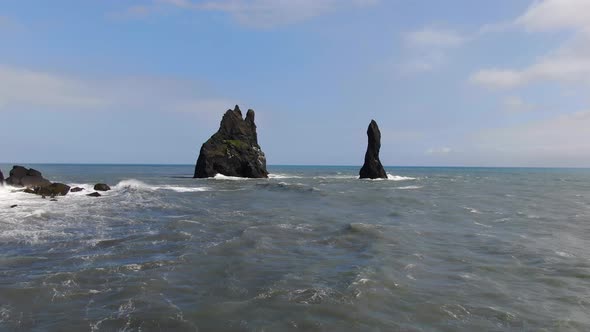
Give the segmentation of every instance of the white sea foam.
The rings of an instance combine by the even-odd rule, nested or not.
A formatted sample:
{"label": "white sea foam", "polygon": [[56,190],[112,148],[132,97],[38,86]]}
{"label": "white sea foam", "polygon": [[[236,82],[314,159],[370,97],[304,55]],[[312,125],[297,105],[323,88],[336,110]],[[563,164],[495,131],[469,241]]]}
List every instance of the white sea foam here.
{"label": "white sea foam", "polygon": [[252,180],[249,178],[229,176],[228,176],[221,174],[217,173],[213,178],[217,180],[230,180],[237,181]]}
{"label": "white sea foam", "polygon": [[268,177],[271,179],[284,179],[299,178],[303,178],[300,176],[289,174],[268,174]]}
{"label": "white sea foam", "polygon": [[187,192],[200,192],[209,191],[212,189],[208,187],[192,187],[172,186],[168,185],[168,186],[157,187],[158,189],[175,191],[178,192],[182,193]]}
{"label": "white sea foam", "polygon": [[470,211],[468,212],[476,214],[480,214],[482,213],[478,210],[474,208],[468,207],[464,207],[464,209]]}
{"label": "white sea foam", "polygon": [[313,179],[359,179],[359,176],[355,175],[333,175],[329,176],[314,176]]}
{"label": "white sea foam", "polygon": [[397,181],[405,181],[416,180],[416,178],[412,177],[401,176],[397,175],[387,174],[388,180]]}
{"label": "white sea foam", "polygon": [[113,187],[113,190],[131,189],[140,190],[156,190],[159,188],[155,186],[151,186],[141,181],[134,179],[126,179],[128,180],[123,180]]}
{"label": "white sea foam", "polygon": [[[209,191],[212,189],[208,187],[194,187],[186,186],[168,185],[158,186],[154,185],[150,185],[138,180],[134,179],[127,179],[121,181],[112,188],[114,192],[131,189],[136,190],[145,191],[168,190],[177,192],[181,193],[190,192],[200,192]],[[71,188],[78,187],[85,189],[79,192],[71,192],[67,195],[77,196],[84,195],[94,191],[93,184],[75,183],[77,184],[71,184]],[[107,195],[110,193],[107,191],[102,194]]]}
{"label": "white sea foam", "polygon": [[408,186],[398,187],[394,189],[401,190],[409,190],[420,189],[424,187],[420,186],[410,185],[412,186]]}

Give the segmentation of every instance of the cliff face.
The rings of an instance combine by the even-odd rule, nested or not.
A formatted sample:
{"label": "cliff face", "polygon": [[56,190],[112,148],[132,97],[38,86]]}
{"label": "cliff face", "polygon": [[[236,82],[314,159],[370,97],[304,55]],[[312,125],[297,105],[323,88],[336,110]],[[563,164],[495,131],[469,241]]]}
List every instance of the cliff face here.
{"label": "cliff face", "polygon": [[255,121],[255,114],[253,110],[248,110],[245,119],[242,117],[242,113],[237,104],[234,110],[228,110],[224,115],[221,121],[219,130],[208,140],[202,145],[195,169],[194,178],[203,178],[212,177],[218,174],[230,176],[253,178],[268,178],[268,172],[266,169],[266,158],[259,145],[258,145]]}
{"label": "cliff face", "polygon": [[382,178],[386,179],[387,175],[380,161],[379,156],[380,149],[381,145],[381,134],[378,126],[376,122],[372,120],[369,126],[367,131],[368,141],[368,146],[366,151],[364,164],[361,169],[359,173],[360,178],[363,179],[367,178],[372,179]]}

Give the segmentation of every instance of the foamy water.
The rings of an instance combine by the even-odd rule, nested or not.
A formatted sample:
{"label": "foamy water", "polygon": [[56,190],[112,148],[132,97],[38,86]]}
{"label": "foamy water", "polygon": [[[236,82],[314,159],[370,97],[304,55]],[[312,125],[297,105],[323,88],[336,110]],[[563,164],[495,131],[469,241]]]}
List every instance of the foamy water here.
{"label": "foamy water", "polygon": [[[246,180],[218,176],[213,179],[191,179],[192,166],[123,166],[37,165],[51,179],[85,189],[54,201],[33,195],[12,192],[15,188],[0,188],[0,330],[75,331],[141,331],[164,330],[195,331],[280,331],[284,330],[351,331],[589,331],[587,291],[590,287],[590,195],[590,170],[570,170],[391,168],[387,180],[360,181],[356,167],[272,167],[270,179]],[[96,198],[87,197],[96,182],[107,182],[113,189]]]}

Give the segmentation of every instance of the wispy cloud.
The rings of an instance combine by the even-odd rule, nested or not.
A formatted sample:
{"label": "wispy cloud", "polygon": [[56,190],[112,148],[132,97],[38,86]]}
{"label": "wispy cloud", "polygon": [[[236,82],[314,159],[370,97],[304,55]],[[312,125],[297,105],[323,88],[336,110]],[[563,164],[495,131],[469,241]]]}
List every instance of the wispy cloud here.
{"label": "wispy cloud", "polygon": [[503,111],[509,113],[521,113],[528,112],[534,110],[536,106],[523,100],[523,99],[517,96],[509,96],[503,100]]}
{"label": "wispy cloud", "polygon": [[246,26],[258,28],[266,28],[300,22],[344,8],[361,8],[377,4],[381,0],[228,0],[206,1],[178,0],[154,0],[152,3],[128,8],[126,14],[133,16],[143,16],[155,13],[166,8],[174,8],[183,10],[202,11],[212,11],[225,13],[229,15],[238,23]]}
{"label": "wispy cloud", "polygon": [[29,69],[6,66],[0,66],[0,109],[8,106],[25,104],[37,106],[60,107],[79,107],[83,108],[105,106],[105,101],[88,87],[86,83],[72,78]]}
{"label": "wispy cloud", "polygon": [[405,35],[405,42],[411,46],[418,47],[440,47],[442,48],[458,46],[464,43],[466,39],[464,36],[454,31],[446,29],[438,29],[429,27],[419,30],[410,32]]}
{"label": "wispy cloud", "polygon": [[535,32],[557,31],[561,30],[568,31],[573,35],[557,49],[537,59],[530,65],[520,69],[500,68],[488,68],[477,71],[470,78],[471,82],[482,85],[497,88],[511,88],[543,81],[553,81],[565,83],[571,83],[590,82],[590,1],[584,0],[545,0],[536,2],[528,8],[526,12],[514,21],[514,26],[519,26],[528,31]]}
{"label": "wispy cloud", "polygon": [[522,15],[516,19],[516,23],[523,26],[530,31],[547,31],[559,29],[583,29],[590,28],[590,1],[586,0],[544,0],[537,1]]}
{"label": "wispy cloud", "polygon": [[217,114],[237,103],[236,101],[218,97],[199,91],[205,90],[195,83],[171,79],[136,77],[118,77],[103,79],[96,79],[30,69],[12,66],[0,65],[0,111],[14,109],[33,109],[53,111],[90,111],[113,110],[144,111],[173,112],[192,112],[202,114]]}
{"label": "wispy cloud", "polygon": [[549,119],[539,120],[516,126],[492,129],[478,132],[476,136],[471,139],[477,150],[508,164],[526,166],[554,165],[559,166],[590,166],[590,133],[587,129],[590,125],[590,111],[586,111],[557,116]]}
{"label": "wispy cloud", "polygon": [[425,72],[430,71],[444,64],[447,60],[450,49],[458,47],[466,42],[468,38],[457,32],[449,29],[429,27],[426,27],[419,30],[408,32],[403,35],[403,40],[406,48],[408,60],[402,63],[401,68],[402,72]]}
{"label": "wispy cloud", "polygon": [[440,147],[436,148],[431,148],[425,151],[426,156],[427,155],[442,156],[451,154],[453,151],[453,149],[449,147]]}

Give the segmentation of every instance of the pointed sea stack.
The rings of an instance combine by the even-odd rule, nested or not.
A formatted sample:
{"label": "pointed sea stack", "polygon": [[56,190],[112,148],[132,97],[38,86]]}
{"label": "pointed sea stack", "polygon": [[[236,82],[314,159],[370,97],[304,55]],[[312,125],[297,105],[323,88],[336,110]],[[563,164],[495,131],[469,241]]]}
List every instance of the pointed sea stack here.
{"label": "pointed sea stack", "polygon": [[376,179],[381,178],[386,179],[387,175],[379,159],[379,153],[381,145],[381,134],[378,126],[376,122],[372,120],[369,126],[367,131],[368,139],[368,145],[367,150],[365,156],[365,160],[364,164],[359,173],[361,179]]}
{"label": "pointed sea stack", "polygon": [[202,145],[195,169],[194,178],[202,178],[213,177],[217,174],[229,176],[252,178],[267,178],[268,174],[265,155],[258,144],[257,137],[256,126],[254,121],[255,115],[253,110],[248,110],[245,119],[243,119],[241,109],[236,105],[234,110],[228,110],[224,115],[221,121],[219,130],[208,140]]}

